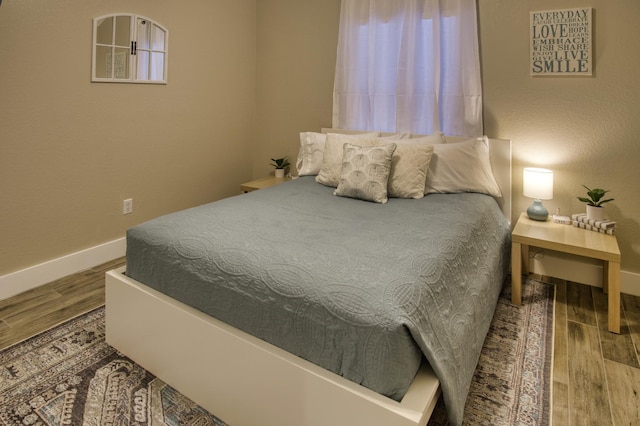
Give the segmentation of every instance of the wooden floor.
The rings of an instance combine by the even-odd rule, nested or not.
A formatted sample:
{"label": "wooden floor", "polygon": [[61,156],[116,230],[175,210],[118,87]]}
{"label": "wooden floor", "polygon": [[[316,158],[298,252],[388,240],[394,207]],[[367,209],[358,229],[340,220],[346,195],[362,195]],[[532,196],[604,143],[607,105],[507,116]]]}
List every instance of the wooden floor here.
{"label": "wooden floor", "polygon": [[560,280],[542,279],[556,284],[555,342],[553,376],[553,425],[595,425],[599,426],[614,425],[640,425],[640,298],[622,294],[622,306],[621,331],[619,335],[608,332],[607,317],[607,299],[602,289]]}
{"label": "wooden floor", "polygon": [[70,319],[99,307],[105,303],[104,279],[106,271],[116,268],[125,264],[124,257],[74,275],[57,280],[49,284],[36,288],[0,302],[0,350]]}
{"label": "wooden floor", "polygon": [[[601,289],[559,280],[543,278],[546,282],[553,282],[557,287],[554,364],[553,371],[553,403],[552,416],[554,425],[640,425],[640,297],[622,295],[622,310],[621,335],[615,335],[607,331],[607,300]],[[119,259],[75,275],[67,277],[0,302],[0,350],[104,304],[104,275],[105,271],[124,265],[124,259]]]}

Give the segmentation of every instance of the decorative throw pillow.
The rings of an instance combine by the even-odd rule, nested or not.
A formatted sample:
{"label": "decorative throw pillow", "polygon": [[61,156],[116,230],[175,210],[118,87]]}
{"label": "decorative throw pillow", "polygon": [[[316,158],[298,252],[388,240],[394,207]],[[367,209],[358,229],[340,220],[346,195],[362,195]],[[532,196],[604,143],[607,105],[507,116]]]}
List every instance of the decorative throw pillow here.
{"label": "decorative throw pillow", "polygon": [[425,189],[425,194],[432,193],[448,193],[475,192],[487,194],[496,197],[503,196],[493,174],[490,160],[487,136],[456,143],[434,145],[434,151],[428,171]]}
{"label": "decorative throw pillow", "polygon": [[353,135],[348,135],[331,133],[327,134],[323,156],[322,165],[316,179],[317,182],[327,186],[336,187],[339,182],[342,164],[343,151],[343,147],[345,143],[363,146],[372,146],[376,138],[380,134],[377,132],[368,133]]}
{"label": "decorative throw pillow", "polygon": [[396,198],[409,198],[418,199],[423,198],[425,191],[425,186],[427,173],[434,149],[434,145],[426,144],[416,144],[403,140],[399,140],[395,142],[397,146],[393,154],[388,184],[388,196]]}
{"label": "decorative throw pillow", "polygon": [[365,147],[346,143],[343,149],[343,159],[339,183],[333,194],[343,196],[381,203],[388,202],[387,187],[391,165],[391,159],[397,145],[393,143],[377,146]]}
{"label": "decorative throw pillow", "polygon": [[[395,140],[397,147],[392,158],[392,166],[389,179],[388,188],[388,196],[395,198],[411,198],[418,199],[423,197],[425,193],[425,187],[426,175],[432,155],[433,149],[433,144],[439,144],[444,142],[444,137],[442,133],[436,133],[436,134],[407,139]],[[388,138],[377,138],[374,145],[379,145],[390,142]]]}
{"label": "decorative throw pillow", "polygon": [[297,159],[296,165],[299,176],[310,175],[317,175],[319,172],[322,164],[324,151],[327,135],[322,133],[310,132],[300,132],[300,147]]}

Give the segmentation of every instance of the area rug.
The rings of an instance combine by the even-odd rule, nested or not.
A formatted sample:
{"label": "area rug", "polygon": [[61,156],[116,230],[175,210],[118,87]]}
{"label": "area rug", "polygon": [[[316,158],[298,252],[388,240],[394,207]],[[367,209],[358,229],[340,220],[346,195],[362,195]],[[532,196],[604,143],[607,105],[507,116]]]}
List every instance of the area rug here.
{"label": "area rug", "polygon": [[105,340],[104,306],[0,352],[0,425],[115,425],[166,425],[221,426],[226,424],[203,409],[108,345]]}
{"label": "area rug", "polygon": [[[511,305],[511,287],[510,278],[506,281],[478,362],[465,407],[463,425],[485,425],[500,426],[523,425],[550,425],[551,397],[555,289],[553,285],[540,282],[529,278],[523,280],[522,297],[523,303],[519,306]],[[433,426],[448,425],[444,404],[440,398],[428,425]]]}
{"label": "area rug", "polygon": [[[0,352],[0,425],[164,425],[223,426],[224,422],[200,407],[105,343],[104,308],[100,308]],[[547,425],[549,418],[549,389],[551,364],[554,290],[552,286],[529,279],[523,284],[523,306],[513,306],[510,302],[510,283],[506,284],[497,307],[488,337],[485,342],[466,405],[464,419],[465,424],[515,425]],[[446,412],[440,400],[428,425],[447,425]]]}

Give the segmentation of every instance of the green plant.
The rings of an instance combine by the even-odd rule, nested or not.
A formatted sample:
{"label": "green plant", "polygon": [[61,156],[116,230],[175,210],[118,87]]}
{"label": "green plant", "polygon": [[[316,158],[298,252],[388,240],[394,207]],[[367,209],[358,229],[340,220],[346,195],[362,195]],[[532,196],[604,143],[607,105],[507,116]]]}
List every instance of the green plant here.
{"label": "green plant", "polygon": [[612,198],[603,200],[602,198],[605,194],[609,192],[609,190],[605,190],[598,188],[591,189],[584,185],[581,185],[587,189],[587,194],[589,198],[585,197],[577,197],[580,201],[588,204],[595,207],[599,207],[603,204],[615,200]]}
{"label": "green plant", "polygon": [[286,156],[285,157],[277,159],[271,159],[272,163],[270,164],[273,166],[277,169],[284,169],[290,165],[290,164]]}

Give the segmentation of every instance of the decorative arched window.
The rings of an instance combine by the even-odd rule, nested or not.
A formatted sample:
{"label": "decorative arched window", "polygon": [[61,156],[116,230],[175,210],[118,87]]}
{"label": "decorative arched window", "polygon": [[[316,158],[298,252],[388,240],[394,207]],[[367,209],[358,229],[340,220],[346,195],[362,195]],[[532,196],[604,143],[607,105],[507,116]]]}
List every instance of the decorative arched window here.
{"label": "decorative arched window", "polygon": [[150,19],[132,14],[112,14],[94,18],[93,24],[92,82],[119,82],[167,84],[167,59],[168,31],[163,27]]}

